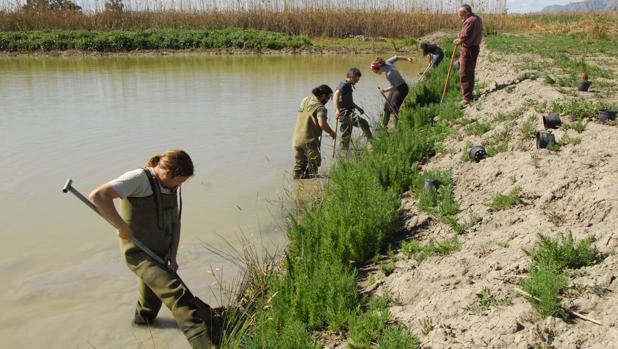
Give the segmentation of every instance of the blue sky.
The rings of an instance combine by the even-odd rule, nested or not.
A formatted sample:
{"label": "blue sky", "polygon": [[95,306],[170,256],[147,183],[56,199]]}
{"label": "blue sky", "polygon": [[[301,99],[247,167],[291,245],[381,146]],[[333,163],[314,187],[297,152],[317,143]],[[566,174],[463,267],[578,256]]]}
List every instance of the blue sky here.
{"label": "blue sky", "polygon": [[539,11],[546,6],[551,5],[555,5],[557,4],[562,5],[574,2],[585,1],[583,0],[507,0],[507,4],[509,13],[522,13]]}

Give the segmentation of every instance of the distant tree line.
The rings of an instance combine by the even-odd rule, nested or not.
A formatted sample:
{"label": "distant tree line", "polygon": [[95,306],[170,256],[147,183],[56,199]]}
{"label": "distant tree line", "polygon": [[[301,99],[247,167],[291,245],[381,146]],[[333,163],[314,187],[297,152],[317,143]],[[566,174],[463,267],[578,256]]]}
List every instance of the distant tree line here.
{"label": "distant tree line", "polygon": [[[70,0],[27,0],[26,4],[22,6],[22,9],[28,11],[79,11],[83,8]],[[113,12],[123,12],[125,6],[122,0],[105,0],[105,10]]]}

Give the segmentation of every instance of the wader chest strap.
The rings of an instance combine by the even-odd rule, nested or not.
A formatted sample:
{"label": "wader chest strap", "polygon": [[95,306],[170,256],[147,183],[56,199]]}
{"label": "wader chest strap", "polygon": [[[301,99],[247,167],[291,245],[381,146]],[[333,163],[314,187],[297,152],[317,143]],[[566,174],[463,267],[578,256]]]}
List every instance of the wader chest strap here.
{"label": "wader chest strap", "polygon": [[160,189],[158,183],[155,183],[155,179],[149,169],[145,168],[144,167],[144,171],[149,181],[151,188],[153,192],[153,197],[154,197],[157,216],[157,223],[159,228],[163,230],[163,217],[161,204]]}

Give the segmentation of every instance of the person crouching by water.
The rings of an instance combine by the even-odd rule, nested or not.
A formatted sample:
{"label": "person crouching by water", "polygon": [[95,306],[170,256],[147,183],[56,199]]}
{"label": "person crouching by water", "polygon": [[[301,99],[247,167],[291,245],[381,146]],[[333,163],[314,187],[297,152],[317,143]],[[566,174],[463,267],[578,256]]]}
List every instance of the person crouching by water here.
{"label": "person crouching by water", "polygon": [[[161,155],[156,155],[150,158],[145,167],[127,172],[115,179],[98,187],[90,195],[90,199],[104,218],[110,222],[118,231],[121,248],[128,268],[137,275],[137,301],[134,319],[136,325],[149,325],[153,323],[163,303],[170,309],[178,325],[194,349],[215,348],[209,336],[205,315],[199,308],[200,304],[177,274],[178,264],[176,259],[180,238],[180,214],[182,207],[178,207],[177,192],[181,185],[194,174],[194,169],[192,161],[188,154],[181,150],[171,150]],[[153,260],[132,242],[133,236],[169,264],[163,267]],[[115,208],[113,200],[121,197],[119,212]]]}
{"label": "person crouching by water", "polygon": [[312,96],[305,97],[302,101],[299,108],[293,138],[293,151],[295,160],[294,173],[294,179],[303,179],[316,177],[321,161],[321,156],[320,151],[322,130],[326,132],[335,140],[336,134],[330,127],[327,121],[327,110],[324,105],[332,98],[333,92],[329,86],[325,85],[320,85],[312,90]]}
{"label": "person crouching by water", "polygon": [[383,127],[388,127],[391,113],[398,114],[401,106],[403,103],[409,91],[408,85],[394,65],[398,60],[405,60],[413,63],[415,59],[411,57],[406,57],[394,56],[385,61],[382,57],[377,57],[370,66],[372,71],[377,74],[385,73],[385,75],[390,84],[389,88],[381,89],[382,93],[388,93],[384,107],[383,122]]}
{"label": "person crouching by water", "polygon": [[364,110],[354,103],[353,98],[353,87],[360,79],[362,75],[358,68],[351,68],[347,73],[346,80],[341,82],[338,86],[334,94],[334,102],[337,120],[341,123],[341,146],[343,150],[348,150],[353,127],[360,127],[368,141],[372,141],[372,135],[368,122],[355,113],[356,109],[360,114],[364,114]]}
{"label": "person crouching by water", "polygon": [[435,69],[442,61],[444,57],[444,53],[442,49],[437,45],[423,42],[420,46],[423,56],[427,58],[428,63],[428,67],[431,67],[431,69]]}

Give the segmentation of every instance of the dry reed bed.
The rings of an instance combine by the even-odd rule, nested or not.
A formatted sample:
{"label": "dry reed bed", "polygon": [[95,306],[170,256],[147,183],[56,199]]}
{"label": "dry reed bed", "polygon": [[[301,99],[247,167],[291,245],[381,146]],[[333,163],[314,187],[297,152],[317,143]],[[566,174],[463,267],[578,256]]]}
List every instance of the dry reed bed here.
{"label": "dry reed bed", "polygon": [[[0,31],[20,31],[53,29],[120,30],[138,30],[152,28],[219,29],[230,27],[248,28],[282,32],[294,35],[304,35],[312,37],[340,37],[346,34],[393,38],[418,37],[437,30],[448,29],[457,29],[462,25],[454,13],[443,13],[331,9],[317,9],[313,8],[291,11],[258,10],[236,11],[213,10],[192,12],[171,10],[157,11],[102,11],[89,14],[79,11],[0,11]],[[618,18],[618,12],[607,14],[556,15],[504,15],[486,14],[482,15],[487,32],[506,31],[556,32],[564,34],[582,32],[605,32],[610,35],[618,33],[618,29],[614,24]]]}

